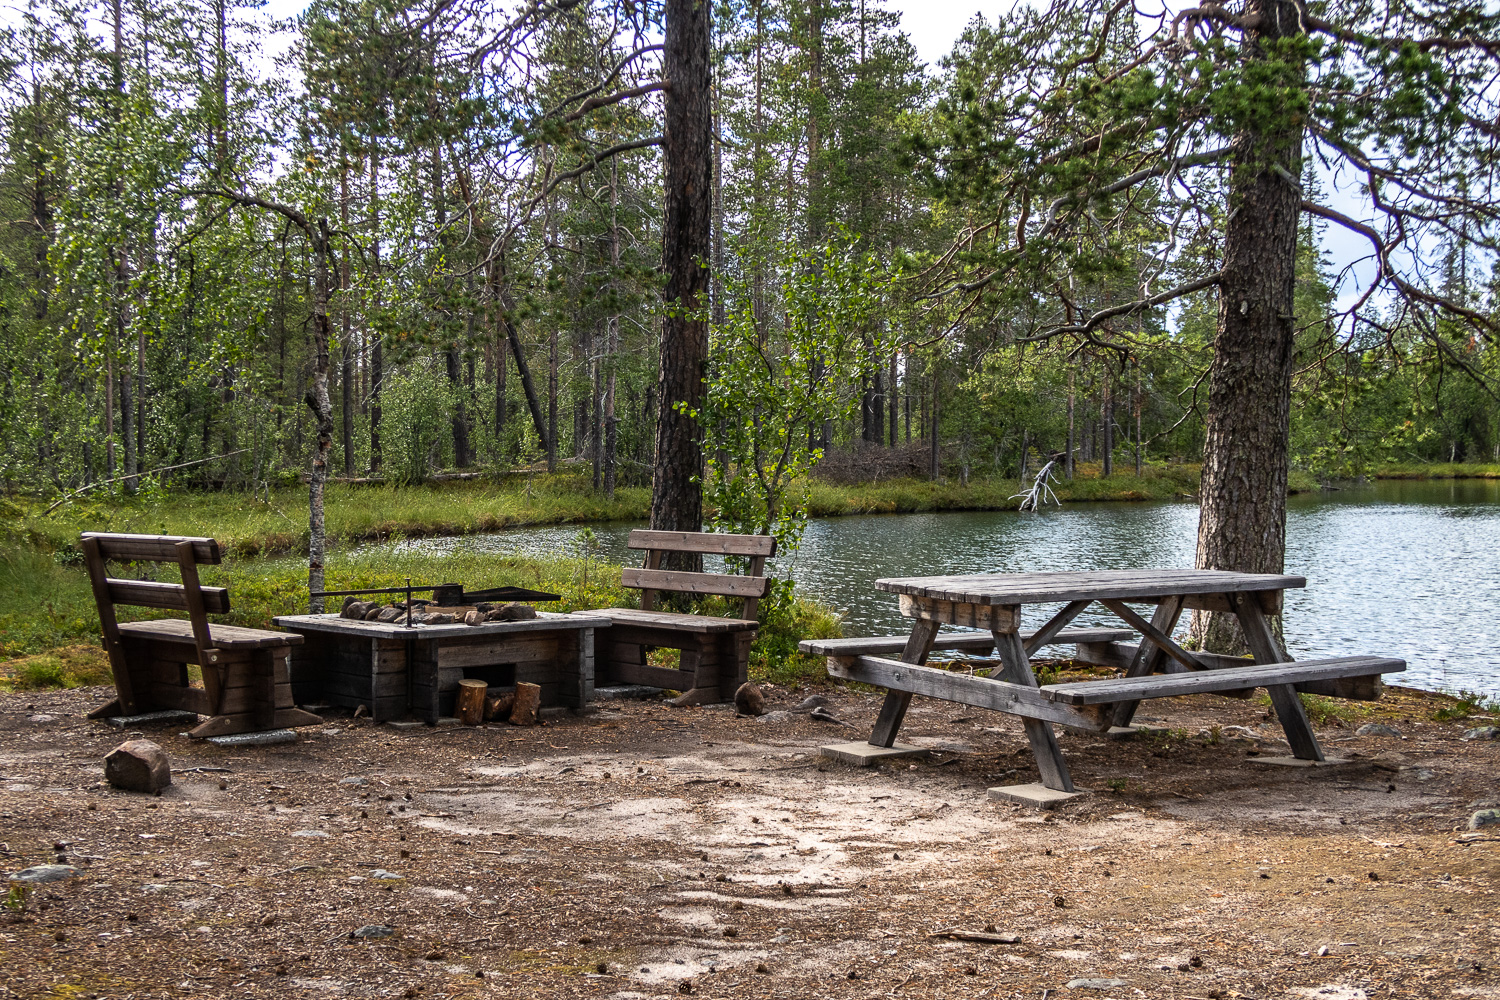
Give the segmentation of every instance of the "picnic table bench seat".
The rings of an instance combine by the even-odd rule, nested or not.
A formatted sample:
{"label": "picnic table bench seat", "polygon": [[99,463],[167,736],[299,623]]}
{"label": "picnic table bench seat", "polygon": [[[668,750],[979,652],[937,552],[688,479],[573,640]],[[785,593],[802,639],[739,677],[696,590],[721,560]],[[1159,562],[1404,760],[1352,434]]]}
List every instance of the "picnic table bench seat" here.
{"label": "picnic table bench seat", "polygon": [[[679,532],[638,529],[630,532],[628,548],[646,551],[644,566],[622,569],[622,585],[641,591],[641,608],[606,608],[588,612],[611,620],[611,626],[602,636],[602,650],[596,650],[597,683],[637,684],[682,691],[678,704],[704,704],[732,700],[735,690],[747,680],[750,649],[758,628],[758,601],[769,593],[772,580],[764,575],[765,561],[775,555],[775,539],[769,536],[716,533]],[[657,610],[656,595],[663,592],[700,596],[715,595],[741,599],[738,618],[727,618]],[[747,574],[739,575],[661,569],[664,554],[669,552],[720,555],[747,559]],[[680,650],[679,669],[650,666],[646,656],[654,647]]]}
{"label": "picnic table bench seat", "polygon": [[[884,637],[861,637],[806,640],[799,643],[799,650],[806,654],[839,657],[901,653],[908,640],[907,636],[888,636]],[[1076,644],[1082,646],[1106,644],[1134,638],[1136,634],[1133,630],[1120,628],[1079,628],[1057,631],[1044,645]],[[966,633],[939,634],[933,641],[932,650],[950,650],[962,652],[991,653],[995,648],[995,639],[991,633]],[[1037,633],[1021,633],[1023,642],[1030,642]]]}
{"label": "picnic table bench seat", "polygon": [[[227,613],[231,606],[227,588],[200,586],[197,566],[221,563],[221,546],[212,538],[84,532],[80,541],[100,618],[103,642],[110,664],[117,697],[88,715],[97,718],[176,709],[210,717],[188,733],[199,738],[321,723],[321,718],[294,706],[288,661],[291,647],[304,641],[296,634],[209,623],[206,615]],[[181,583],[111,578],[106,570],[109,561],[175,563],[181,574]],[[114,611],[116,604],[187,612],[187,619],[163,619],[120,623]],[[189,665],[201,668],[202,688],[191,683]]]}
{"label": "picnic table bench seat", "polygon": [[1292,684],[1302,690],[1305,684],[1355,677],[1379,679],[1382,674],[1405,671],[1406,663],[1400,659],[1375,656],[1347,656],[1307,661],[1217,667],[1205,670],[1044,685],[1039,689],[1043,697],[1058,704],[1084,706],[1205,693],[1222,693],[1247,689]]}

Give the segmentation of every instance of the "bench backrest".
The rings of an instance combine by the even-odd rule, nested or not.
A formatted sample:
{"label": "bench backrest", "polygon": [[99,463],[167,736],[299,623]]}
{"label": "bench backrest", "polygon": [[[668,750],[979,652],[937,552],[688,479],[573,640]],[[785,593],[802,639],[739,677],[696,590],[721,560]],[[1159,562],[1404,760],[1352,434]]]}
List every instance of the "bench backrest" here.
{"label": "bench backrest", "polygon": [[[229,595],[225,587],[201,587],[196,566],[220,564],[222,555],[218,542],[211,538],[86,532],[81,535],[81,544],[100,617],[105,643],[113,662],[119,651],[118,623],[114,611],[116,604],[187,612],[191,622],[201,664],[212,663],[210,636],[206,614],[230,611]],[[106,571],[106,561],[122,561],[175,563],[179,567],[182,583],[174,583],[110,578]]]}
{"label": "bench backrest", "polygon": [[[647,551],[643,568],[625,567],[622,573],[623,586],[641,590],[641,608],[653,611],[655,592],[662,591],[699,595],[742,597],[741,619],[754,620],[758,613],[758,601],[769,593],[771,581],[764,573],[766,559],[775,556],[776,542],[773,536],[718,533],[675,532],[638,529],[630,532],[628,548]],[[748,559],[747,575],[737,575],[667,570],[660,569],[664,552],[683,552],[744,557]]]}

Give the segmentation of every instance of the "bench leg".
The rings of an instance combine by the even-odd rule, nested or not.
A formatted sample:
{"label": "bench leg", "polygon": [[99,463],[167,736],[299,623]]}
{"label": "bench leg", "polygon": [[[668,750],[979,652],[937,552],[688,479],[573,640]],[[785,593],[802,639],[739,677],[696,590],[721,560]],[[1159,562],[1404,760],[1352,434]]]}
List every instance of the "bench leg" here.
{"label": "bench leg", "polygon": [[1267,689],[1279,720],[1286,735],[1294,756],[1301,760],[1321,761],[1325,759],[1297,691],[1292,684],[1271,686]]}
{"label": "bench leg", "polygon": [[[893,746],[912,697],[910,692],[888,691],[871,736],[868,741],[872,746],[888,748]],[[912,631],[900,656],[901,661],[916,664],[925,663],[931,651],[939,626],[937,622],[919,618],[914,622]]]}
{"label": "bench leg", "polygon": [[[1037,764],[1042,784],[1048,788],[1066,792],[1075,791],[1067,766],[1061,754],[1053,729],[1049,723],[1037,719],[1023,718],[1023,723],[1030,747]],[[1038,685],[1019,635],[1014,632],[994,632],[996,646],[1004,665],[999,679],[1034,688]]]}
{"label": "bench leg", "polygon": [[[1295,687],[1289,684],[1272,686],[1267,689],[1294,756],[1301,760],[1321,761],[1325,759]],[[1291,658],[1281,647],[1254,596],[1241,593],[1228,594],[1240,622],[1249,648],[1256,663],[1290,662]]]}
{"label": "bench leg", "polygon": [[[1124,676],[1129,677],[1146,676],[1155,672],[1166,655],[1162,649],[1142,637],[1134,657]],[[1183,605],[1183,597],[1172,597],[1161,601],[1152,616],[1151,625],[1170,637],[1180,617]],[[1113,709],[1112,726],[1125,727],[1129,725],[1139,705],[1138,701],[1116,703]]]}
{"label": "bench leg", "polygon": [[893,747],[898,732],[911,701],[912,696],[910,692],[888,691],[871,736],[868,741],[871,745],[884,748]]}

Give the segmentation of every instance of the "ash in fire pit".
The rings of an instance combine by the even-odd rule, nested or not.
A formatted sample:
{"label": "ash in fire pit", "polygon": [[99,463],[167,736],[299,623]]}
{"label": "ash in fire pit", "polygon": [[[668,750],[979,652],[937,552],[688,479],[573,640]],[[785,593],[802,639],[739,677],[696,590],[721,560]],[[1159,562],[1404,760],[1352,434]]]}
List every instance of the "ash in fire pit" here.
{"label": "ash in fire pit", "polygon": [[[499,604],[491,602],[478,602],[470,606],[445,606],[442,611],[428,611],[429,601],[415,599],[411,604],[411,622],[415,625],[434,625],[461,624],[475,626],[489,622],[519,621],[535,619],[539,616],[534,607],[518,602]],[[390,622],[405,622],[407,603],[403,601],[390,605],[361,601],[353,597],[347,597],[341,610],[340,617],[351,620]]]}

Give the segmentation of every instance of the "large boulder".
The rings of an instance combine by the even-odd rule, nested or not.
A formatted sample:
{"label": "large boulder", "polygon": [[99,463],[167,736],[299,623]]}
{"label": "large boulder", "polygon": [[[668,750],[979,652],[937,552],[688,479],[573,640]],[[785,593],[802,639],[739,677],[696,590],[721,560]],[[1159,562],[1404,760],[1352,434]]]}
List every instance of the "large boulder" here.
{"label": "large boulder", "polygon": [[110,784],[124,790],[148,793],[157,793],[171,784],[171,772],[169,759],[161,747],[150,740],[131,740],[122,744],[105,757],[105,774]]}

